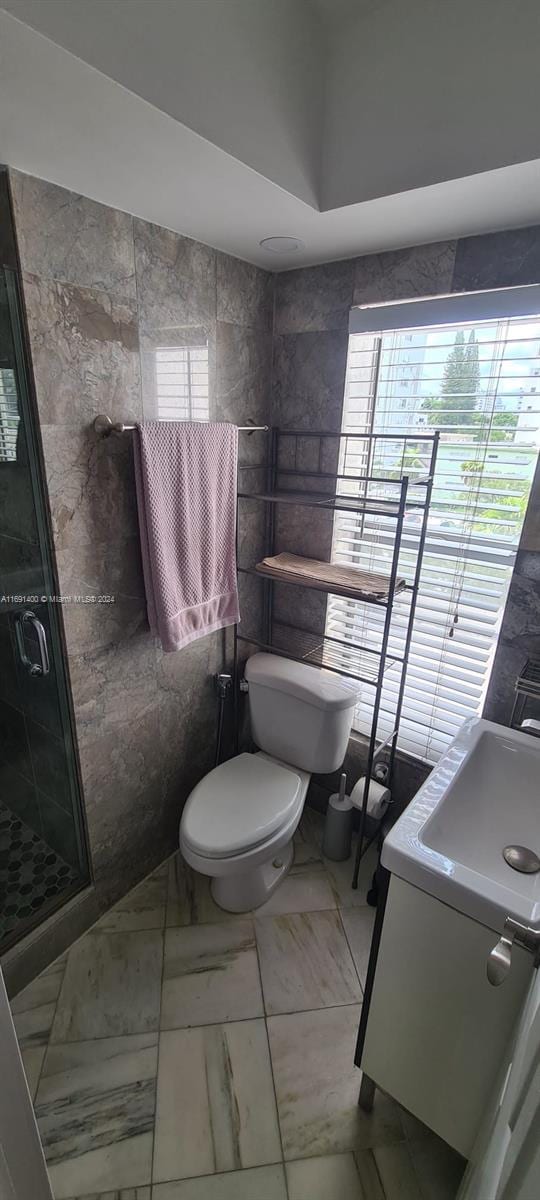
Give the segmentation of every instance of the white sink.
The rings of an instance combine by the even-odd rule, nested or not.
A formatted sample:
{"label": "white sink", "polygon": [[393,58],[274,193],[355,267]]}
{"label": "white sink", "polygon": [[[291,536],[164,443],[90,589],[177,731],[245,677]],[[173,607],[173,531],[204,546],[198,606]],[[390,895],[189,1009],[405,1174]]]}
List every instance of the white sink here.
{"label": "white sink", "polygon": [[382,863],[391,872],[499,932],[507,915],[534,927],[540,927],[540,873],[527,875],[515,871],[505,861],[501,852],[510,844],[526,846],[540,856],[540,739],[479,719],[471,719],[464,726],[417,795],[389,833],[383,846]]}

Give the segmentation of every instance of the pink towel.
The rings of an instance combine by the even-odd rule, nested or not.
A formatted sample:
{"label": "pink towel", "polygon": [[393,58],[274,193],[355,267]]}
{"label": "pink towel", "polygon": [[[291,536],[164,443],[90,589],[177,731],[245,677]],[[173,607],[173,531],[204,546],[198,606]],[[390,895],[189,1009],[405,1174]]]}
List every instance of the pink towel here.
{"label": "pink towel", "polygon": [[193,423],[152,421],[137,427],[134,438],[136,487],[144,578],[150,627],[160,638],[164,651],[172,652],[209,633],[237,622],[239,618],[235,549],[238,433],[236,426],[224,423]]}

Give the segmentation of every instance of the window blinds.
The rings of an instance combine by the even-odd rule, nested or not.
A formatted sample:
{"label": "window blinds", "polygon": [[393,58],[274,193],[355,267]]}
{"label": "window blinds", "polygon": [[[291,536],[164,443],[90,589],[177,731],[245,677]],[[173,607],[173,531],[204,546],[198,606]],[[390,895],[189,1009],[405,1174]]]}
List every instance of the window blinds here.
{"label": "window blinds", "polygon": [[17,456],[17,435],[19,420],[18,402],[13,371],[9,368],[0,368],[0,462],[15,461]]}
{"label": "window blinds", "polygon": [[209,419],[209,364],[208,345],[195,346],[161,347],[155,350],[155,382],[159,420],[202,421]]}
{"label": "window blinds", "polygon": [[[408,473],[412,480],[426,474],[422,442],[414,443],[414,434],[439,430],[441,436],[403,708],[399,744],[402,749],[433,763],[440,757],[464,720],[481,710],[540,443],[540,317],[511,318],[350,334],[341,442],[341,471],[363,470],[380,477]],[[389,569],[394,531],[391,521],[382,517],[335,513],[332,558],[377,571]],[[380,645],[385,611],[330,596],[327,614],[327,634],[375,647]],[[412,506],[406,514],[399,569],[410,581],[418,545],[420,515]],[[385,674],[378,734],[383,738],[392,732],[400,669],[392,666]],[[396,598],[388,654],[402,655],[409,599]],[[345,437],[352,432],[407,434],[406,461],[400,461],[404,446],[391,440],[376,441],[369,461],[370,445]],[[366,733],[371,723],[373,688],[363,687],[356,714],[355,728]]]}

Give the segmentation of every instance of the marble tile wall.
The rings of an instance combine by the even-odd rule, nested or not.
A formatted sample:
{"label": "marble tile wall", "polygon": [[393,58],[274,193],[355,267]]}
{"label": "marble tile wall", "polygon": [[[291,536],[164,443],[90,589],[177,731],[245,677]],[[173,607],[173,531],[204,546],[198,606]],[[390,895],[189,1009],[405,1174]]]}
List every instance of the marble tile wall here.
{"label": "marble tile wall", "polygon": [[[60,588],[65,595],[115,595],[115,604],[64,604],[63,613],[98,910],[104,910],[176,846],[181,805],[194,784],[211,765],[217,720],[211,675],[230,657],[230,639],[218,633],[174,655],[163,655],[148,630],[139,550],[130,437],[99,440],[90,427],[98,411],[129,422],[157,416],[155,348],[208,344],[208,417],[245,423],[269,423],[273,289],[272,275],[189,239],[13,170],[10,176]],[[244,554],[251,555],[260,543],[261,519],[250,513],[239,529]],[[265,435],[241,436],[240,461],[264,462]],[[260,589],[249,587],[244,606],[255,633],[260,615]]]}

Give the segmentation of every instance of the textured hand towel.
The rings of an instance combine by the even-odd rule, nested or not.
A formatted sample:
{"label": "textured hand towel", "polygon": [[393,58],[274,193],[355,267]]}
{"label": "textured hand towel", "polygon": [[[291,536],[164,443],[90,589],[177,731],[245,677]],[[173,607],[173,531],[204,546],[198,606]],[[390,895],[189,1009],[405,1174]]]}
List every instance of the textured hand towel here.
{"label": "textured hand towel", "polygon": [[[305,558],[293,554],[283,553],[273,557],[266,558],[256,566],[256,570],[262,574],[321,590],[352,597],[381,601],[387,599],[390,580],[388,576],[368,571],[341,563],[330,563]],[[396,583],[396,593],[406,587],[405,579],[397,578]]]}
{"label": "textured hand towel", "polygon": [[222,423],[154,422],[138,426],[134,435],[135,468],[138,512],[148,617],[152,631],[158,634],[165,651],[174,651],[209,633],[237,622],[239,618],[235,549],[238,431],[234,425]]}

